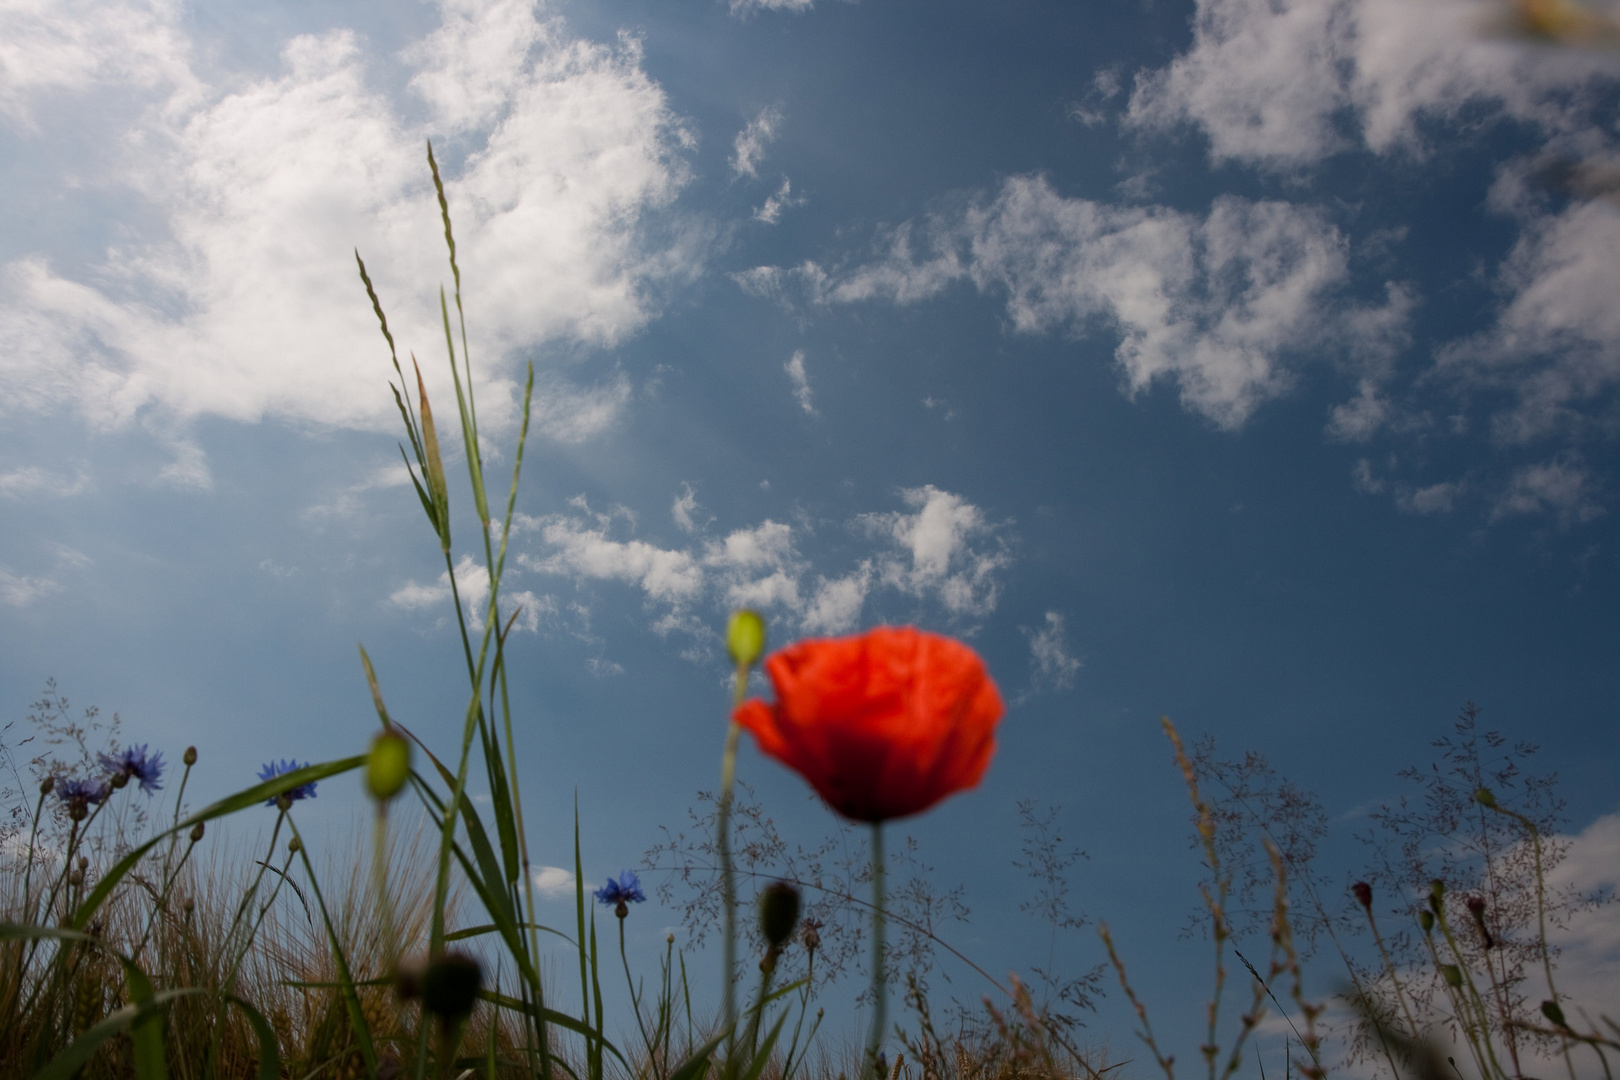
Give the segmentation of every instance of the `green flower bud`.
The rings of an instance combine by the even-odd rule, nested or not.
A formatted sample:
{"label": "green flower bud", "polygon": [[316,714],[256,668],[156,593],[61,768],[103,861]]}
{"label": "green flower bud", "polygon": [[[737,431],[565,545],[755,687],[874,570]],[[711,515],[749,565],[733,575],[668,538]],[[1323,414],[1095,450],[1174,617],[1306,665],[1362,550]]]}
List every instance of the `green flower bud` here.
{"label": "green flower bud", "polygon": [[739,668],[747,668],[756,663],[764,652],[766,645],[766,626],[763,617],[751,609],[741,609],[731,615],[727,630],[727,646],[730,657]]}
{"label": "green flower bud", "polygon": [[190,839],[192,843],[200,842],[204,835],[205,830],[205,826],[203,822],[198,822],[191,831],[190,835]]}
{"label": "green flower bud", "polygon": [[411,747],[407,739],[391,729],[386,729],[373,740],[367,762],[365,781],[368,792],[380,802],[387,802],[401,791],[409,779],[411,766]]}
{"label": "green flower bud", "polygon": [[1497,805],[1494,793],[1488,787],[1480,787],[1475,793],[1474,797],[1477,802],[1486,807],[1493,808]]}
{"label": "green flower bud", "polygon": [[1438,878],[1431,881],[1431,898],[1436,901],[1440,900],[1443,896],[1446,888],[1444,881]]}
{"label": "green flower bud", "polygon": [[1568,1027],[1563,1011],[1557,1002],[1550,1000],[1541,1002],[1540,1010],[1546,1019],[1558,1027],[1563,1028]]}
{"label": "green flower bud", "polygon": [[296,854],[301,850],[302,846],[300,838],[294,835],[288,842],[288,850],[290,854]]}
{"label": "green flower bud", "polygon": [[792,935],[798,920],[800,909],[800,893],[796,887],[786,881],[775,881],[761,892],[759,903],[760,930],[772,950],[780,948]]}
{"label": "green flower bud", "polygon": [[51,794],[55,787],[55,776],[48,776],[40,783],[40,792],[42,797]]}
{"label": "green flower bud", "polygon": [[183,754],[183,764],[188,767],[192,766],[196,763],[198,756],[196,746],[188,746]]}
{"label": "green flower bud", "polygon": [[460,1021],[471,1013],[481,986],[482,974],[480,965],[471,957],[461,952],[446,952],[431,961],[422,977],[421,994],[424,1008],[448,1023]]}
{"label": "green flower bud", "polygon": [[275,804],[278,810],[284,813],[289,812],[293,801],[291,796],[284,792],[276,797]]}
{"label": "green flower bud", "polygon": [[1442,965],[1441,970],[1442,976],[1449,987],[1454,988],[1460,988],[1463,981],[1460,969],[1454,965]]}
{"label": "green flower bud", "polygon": [[1434,915],[1429,911],[1420,911],[1418,917],[1421,929],[1427,934],[1432,932],[1435,922]]}

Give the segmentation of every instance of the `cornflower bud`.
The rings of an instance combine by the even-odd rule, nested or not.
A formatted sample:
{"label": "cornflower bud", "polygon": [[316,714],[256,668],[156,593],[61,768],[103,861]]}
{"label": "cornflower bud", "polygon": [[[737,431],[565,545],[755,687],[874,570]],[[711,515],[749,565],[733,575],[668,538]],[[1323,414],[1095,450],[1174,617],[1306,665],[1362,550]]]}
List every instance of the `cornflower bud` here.
{"label": "cornflower bud", "polygon": [[1487,787],[1479,787],[1475,793],[1475,800],[1485,807],[1493,808],[1497,805],[1496,798],[1492,790]]}
{"label": "cornflower bud", "polygon": [[302,848],[301,839],[297,836],[293,836],[288,843],[288,850],[290,854],[297,854]]}
{"label": "cornflower bud", "polygon": [[741,668],[751,667],[764,652],[766,644],[766,626],[763,617],[751,609],[740,609],[731,615],[727,630],[727,649],[734,663]]}
{"label": "cornflower bud", "polygon": [[1550,1000],[1546,1000],[1541,1003],[1540,1010],[1546,1019],[1558,1027],[1563,1028],[1568,1027],[1563,1011],[1557,1002]]}
{"label": "cornflower bud", "polygon": [[182,759],[184,765],[188,767],[192,766],[196,763],[198,756],[197,750],[195,746],[188,746],[184,752]]}
{"label": "cornflower bud", "polygon": [[200,842],[204,835],[205,830],[205,826],[203,822],[199,821],[193,828],[190,833],[190,839],[192,843]]}
{"label": "cornflower bud", "polygon": [[1442,965],[1441,970],[1444,980],[1448,986],[1454,989],[1461,987],[1463,981],[1460,969],[1454,965]]}
{"label": "cornflower bud", "polygon": [[40,792],[42,796],[48,796],[54,790],[55,784],[55,776],[46,776],[40,785]]}
{"label": "cornflower bud", "polygon": [[1362,880],[1352,884],[1352,890],[1358,902],[1366,909],[1370,910],[1372,902],[1372,893],[1370,885]]}
{"label": "cornflower bud", "polygon": [[185,915],[189,916],[193,914],[195,909],[195,901],[192,897],[187,897],[182,906],[183,911]]}
{"label": "cornflower bud", "polygon": [[118,772],[111,776],[108,782],[113,789],[121,789],[127,785],[129,778],[129,774],[125,772]]}
{"label": "cornflower bud", "polygon": [[86,856],[81,855],[78,859],[78,866],[81,871],[89,870],[88,869],[90,861]]}
{"label": "cornflower bud", "polygon": [[275,804],[278,810],[284,813],[290,810],[293,800],[291,796],[284,792],[276,797]]}
{"label": "cornflower bud", "polygon": [[1435,921],[1434,916],[1431,911],[1420,911],[1418,917],[1421,929],[1427,934],[1432,933]]}
{"label": "cornflower bud", "polygon": [[82,886],[84,882],[84,872],[76,869],[69,874],[69,883],[72,888],[78,888]]}
{"label": "cornflower bud", "polygon": [[403,789],[409,778],[411,765],[411,748],[408,740],[391,729],[386,729],[374,738],[368,757],[365,780],[369,793],[380,802],[388,802]]}

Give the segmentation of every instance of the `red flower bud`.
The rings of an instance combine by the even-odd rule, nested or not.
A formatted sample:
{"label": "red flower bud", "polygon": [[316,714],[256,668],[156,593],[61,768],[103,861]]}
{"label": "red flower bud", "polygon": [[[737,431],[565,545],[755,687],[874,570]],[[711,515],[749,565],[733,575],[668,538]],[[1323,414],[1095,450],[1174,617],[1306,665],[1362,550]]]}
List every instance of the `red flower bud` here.
{"label": "red flower bud", "polygon": [[1352,890],[1358,902],[1365,908],[1370,910],[1372,903],[1372,893],[1370,885],[1362,880],[1352,884]]}
{"label": "red flower bud", "polygon": [[1000,696],[976,652],[956,640],[911,628],[882,627],[854,637],[802,641],[768,657],[765,666],[777,693],[775,707],[754,698],[737,709],[735,721],[753,733],[761,751],[799,772],[834,810],[855,821],[878,822],[922,812],[952,793],[977,786],[994,751],[994,731],[1004,709]]}

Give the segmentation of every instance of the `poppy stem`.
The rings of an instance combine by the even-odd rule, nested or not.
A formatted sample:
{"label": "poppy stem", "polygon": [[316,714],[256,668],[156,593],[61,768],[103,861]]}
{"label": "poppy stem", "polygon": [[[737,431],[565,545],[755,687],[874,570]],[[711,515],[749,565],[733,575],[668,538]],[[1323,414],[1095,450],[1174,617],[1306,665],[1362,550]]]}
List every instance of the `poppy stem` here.
{"label": "poppy stem", "polygon": [[[721,789],[717,809],[717,840],[722,872],[724,930],[723,1020],[727,1043],[727,1074],[731,1075],[737,1017],[734,986],[736,971],[736,937],[735,922],[736,892],[730,845],[730,813],[733,796],[735,763],[741,731],[740,725],[733,718],[728,727],[722,763]],[[739,662],[735,679],[734,710],[742,704],[747,687],[748,666]]]}
{"label": "poppy stem", "polygon": [[870,1075],[878,1080],[886,1080],[880,1060],[886,1025],[886,977],[884,965],[884,943],[885,929],[884,906],[884,878],[885,862],[882,822],[873,822],[872,827],[872,874],[874,898],[872,924],[872,939],[873,943],[872,968],[873,1020],[866,1057]]}

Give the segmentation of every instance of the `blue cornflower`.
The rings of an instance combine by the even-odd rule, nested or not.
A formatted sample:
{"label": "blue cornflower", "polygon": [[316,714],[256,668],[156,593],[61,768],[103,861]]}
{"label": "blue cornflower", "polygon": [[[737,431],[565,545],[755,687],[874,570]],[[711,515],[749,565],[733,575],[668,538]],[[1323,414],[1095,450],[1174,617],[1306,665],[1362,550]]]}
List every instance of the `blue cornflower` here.
{"label": "blue cornflower", "polygon": [[630,870],[623,870],[618,881],[610,877],[604,886],[593,892],[599,903],[615,905],[615,914],[622,919],[628,914],[628,903],[639,903],[646,899],[636,874]]}
{"label": "blue cornflower", "polygon": [[89,805],[97,805],[104,801],[110,792],[110,787],[106,782],[66,778],[58,778],[54,789],[63,803],[67,806],[70,818],[75,821],[83,820],[87,814]]}
{"label": "blue cornflower", "polygon": [[[262,781],[267,781],[284,774],[308,767],[309,763],[300,764],[294,760],[282,760],[278,763],[272,762],[262,767],[257,776]],[[293,801],[316,797],[316,782],[311,782],[292,788],[283,793],[288,799]],[[265,805],[275,806],[278,799],[272,798],[267,800]]]}
{"label": "blue cornflower", "polygon": [[148,753],[147,746],[143,745],[126,747],[119,755],[110,755],[103,753],[98,755],[101,766],[111,775],[137,780],[143,792],[151,793],[161,789],[160,779],[164,765],[161,752]]}

